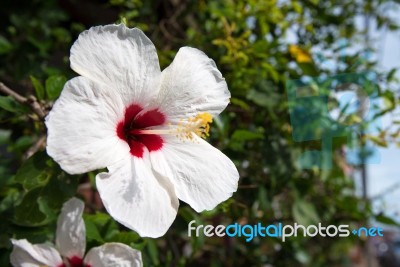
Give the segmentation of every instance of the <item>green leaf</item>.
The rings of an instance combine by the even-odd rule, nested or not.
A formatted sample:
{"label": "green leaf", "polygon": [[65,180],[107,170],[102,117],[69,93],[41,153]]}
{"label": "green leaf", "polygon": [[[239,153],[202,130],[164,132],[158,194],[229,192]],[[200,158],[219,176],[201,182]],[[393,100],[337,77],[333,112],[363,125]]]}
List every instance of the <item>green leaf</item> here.
{"label": "green leaf", "polygon": [[245,142],[250,141],[263,139],[263,134],[258,132],[253,132],[246,130],[235,130],[235,131],[232,135],[231,140],[229,144],[229,148],[236,151],[242,151],[246,150],[244,148]]}
{"label": "green leaf", "polygon": [[22,105],[15,101],[12,97],[8,96],[0,96],[0,108],[13,113],[22,113],[25,111]]}
{"label": "green leaf", "polygon": [[0,54],[4,54],[9,53],[12,49],[13,47],[11,43],[4,37],[0,35]]}
{"label": "green leaf", "polygon": [[240,99],[232,97],[230,100],[232,104],[240,107],[245,110],[249,110],[250,108],[248,104],[244,101]]}
{"label": "green leaf", "polygon": [[293,8],[296,13],[302,14],[303,10],[303,9],[302,5],[297,2],[293,1],[292,4]]}
{"label": "green leaf", "polygon": [[[95,214],[87,215],[87,218],[94,222],[95,224],[101,228],[102,228],[106,227],[109,223],[110,219],[111,221],[112,219],[108,214],[102,213],[97,213]],[[115,226],[115,229],[117,229],[117,226]]]}
{"label": "green leaf", "polygon": [[41,204],[43,209],[47,208],[51,211],[58,212],[64,203],[66,201],[76,194],[79,179],[77,177],[69,175],[61,171],[57,165],[52,167],[52,174],[51,178],[46,185],[40,198]]}
{"label": "green leaf", "polygon": [[[44,152],[40,152],[27,162],[22,170],[21,169],[15,179],[23,184],[28,191],[24,196],[20,204],[15,209],[14,223],[23,226],[38,226],[46,224],[55,219],[65,201],[75,195],[78,184],[78,178],[65,174]],[[32,181],[28,180],[33,177]]]}
{"label": "green leaf", "polygon": [[[16,239],[26,239],[35,244],[48,242],[50,240],[54,237],[54,227],[49,226],[31,227],[26,227],[14,225],[13,224],[11,229],[13,233],[13,237]],[[9,240],[7,240],[7,247],[9,247]],[[7,266],[9,265],[5,265],[3,266]]]}
{"label": "green leaf", "polygon": [[65,76],[59,75],[54,75],[52,76],[51,76],[47,79],[45,84],[46,90],[47,95],[50,100],[54,100],[59,97],[60,94],[65,84],[67,79],[66,80]]}
{"label": "green leaf", "polygon": [[45,90],[43,86],[40,81],[33,76],[32,75],[30,76],[31,82],[35,90],[36,96],[39,100],[43,100],[45,96]]}
{"label": "green leaf", "polygon": [[43,190],[43,186],[32,190],[27,193],[24,197],[22,201],[15,209],[15,220],[16,224],[23,226],[38,226],[48,223],[49,218],[40,208],[38,201],[37,201],[42,194]]}
{"label": "green leaf", "polygon": [[384,104],[387,110],[393,110],[396,106],[396,99],[394,93],[390,91],[386,91],[381,94]]}
{"label": "green leaf", "polygon": [[271,100],[268,96],[268,95],[262,92],[257,92],[259,91],[253,89],[249,91],[247,97],[248,99],[253,101],[256,104],[262,107],[269,107],[274,103]]}
{"label": "green leaf", "polygon": [[39,226],[44,225],[55,219],[64,202],[73,196],[76,191],[77,185],[77,181],[74,182],[69,179],[65,178],[63,174],[54,175],[46,185],[41,187],[37,187],[27,192],[23,198],[22,202],[15,208],[15,212],[14,223],[21,226]]}
{"label": "green leaf", "polygon": [[368,135],[366,135],[367,138],[377,145],[381,147],[388,147],[388,144],[386,140],[385,139],[378,136]]}
{"label": "green leaf", "polygon": [[236,131],[232,134],[232,138],[231,136],[233,142],[241,142],[255,140],[259,140],[264,138],[263,134],[258,132],[254,132],[246,130],[234,130]]}
{"label": "green leaf", "polygon": [[387,74],[387,78],[386,78],[389,82],[393,80],[394,80],[396,72],[398,71],[396,70],[398,69],[394,68]]}
{"label": "green leaf", "polygon": [[318,72],[316,67],[313,62],[309,62],[311,63],[298,63],[298,65],[303,72],[303,75],[311,76],[313,77],[318,76],[319,73]]}
{"label": "green leaf", "polygon": [[26,190],[30,190],[36,187],[44,186],[48,181],[50,177],[51,173],[49,172],[49,168],[46,163],[46,161],[48,158],[44,152],[39,152],[35,154],[25,162],[23,164],[17,172],[14,178],[15,181],[23,185]]}
{"label": "green leaf", "polygon": [[157,246],[155,240],[151,239],[147,239],[147,246],[148,252],[152,261],[153,265],[157,266],[157,265],[161,264],[160,263],[158,259],[159,259]]}
{"label": "green leaf", "polygon": [[107,241],[109,241],[121,243],[131,246],[133,248],[140,250],[142,250],[146,243],[145,240],[140,237],[137,233],[133,232],[121,232],[117,234],[110,240]]}
{"label": "green leaf", "polygon": [[400,223],[397,222],[393,219],[382,214],[378,214],[380,215],[375,216],[376,221],[377,221],[384,224],[396,226],[400,227]]}
{"label": "green leaf", "polygon": [[99,234],[102,238],[104,240],[109,240],[113,238],[119,232],[117,223],[107,214],[103,213],[97,213],[95,214],[89,214],[91,215],[85,214],[84,216],[85,220],[90,221],[94,224]]}
{"label": "green leaf", "polygon": [[13,131],[9,130],[0,129],[0,145],[6,144],[9,140],[11,136],[12,132]]}
{"label": "green leaf", "polygon": [[22,136],[15,141],[15,143],[10,146],[10,148],[17,152],[21,152],[22,153],[26,151],[33,143],[34,142],[34,138],[32,136],[28,135],[29,136]]}
{"label": "green leaf", "polygon": [[20,197],[20,192],[17,190],[13,188],[9,188],[11,189],[8,189],[6,195],[5,193],[5,197],[0,201],[0,214],[8,209],[13,207],[15,202],[17,202],[19,197]]}
{"label": "green leaf", "polygon": [[320,222],[319,217],[313,204],[304,200],[298,198],[295,202],[292,208],[292,210],[293,216],[295,221],[300,224],[306,226]]}
{"label": "green leaf", "polygon": [[86,234],[87,242],[96,241],[100,243],[104,243],[104,241],[96,225],[91,219],[90,217],[86,216],[86,214],[85,213],[83,217],[85,224],[86,230]]}

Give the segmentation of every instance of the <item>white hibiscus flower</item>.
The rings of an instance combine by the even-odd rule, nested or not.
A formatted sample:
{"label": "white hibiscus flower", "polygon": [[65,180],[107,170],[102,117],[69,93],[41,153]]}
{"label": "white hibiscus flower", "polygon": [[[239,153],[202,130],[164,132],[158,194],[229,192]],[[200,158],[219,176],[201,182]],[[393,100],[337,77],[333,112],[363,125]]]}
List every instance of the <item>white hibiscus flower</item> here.
{"label": "white hibiscus flower", "polygon": [[10,256],[11,264],[15,267],[105,267],[138,267],[142,266],[141,252],[121,243],[108,243],[101,246],[93,248],[84,256],[86,245],[86,230],[82,215],[84,207],[84,203],[77,198],[73,198],[64,204],[60,216],[58,217],[56,237],[56,248],[47,244],[41,244],[33,245],[25,239],[21,240],[11,240],[14,247]]}
{"label": "white hibiscus flower", "polygon": [[138,232],[141,236],[158,237],[164,234],[175,219],[180,199],[187,203],[198,212],[212,209],[218,204],[227,199],[237,190],[238,174],[236,167],[229,158],[201,138],[207,136],[212,117],[223,111],[229,103],[230,94],[225,81],[212,59],[199,50],[187,47],[180,49],[171,65],[161,72],[155,47],[142,31],[136,28],[130,29],[123,25],[106,25],[92,28],[82,33],[71,49],[71,68],[81,75],[67,82],[60,96],[46,120],[48,130],[47,151],[67,173],[76,174],[107,167],[109,172],[98,174],[96,178],[97,189],[108,212],[120,223]]}

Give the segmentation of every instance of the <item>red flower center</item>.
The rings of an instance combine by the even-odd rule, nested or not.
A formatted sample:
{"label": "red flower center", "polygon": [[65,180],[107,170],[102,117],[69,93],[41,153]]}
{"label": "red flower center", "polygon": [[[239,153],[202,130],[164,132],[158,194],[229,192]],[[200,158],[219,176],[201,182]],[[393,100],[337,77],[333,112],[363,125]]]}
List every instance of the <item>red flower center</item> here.
{"label": "red flower center", "polygon": [[127,142],[130,148],[130,153],[134,156],[141,158],[143,156],[145,148],[147,148],[149,152],[158,150],[162,148],[163,144],[163,140],[160,135],[152,134],[140,134],[140,130],[144,129],[148,127],[163,125],[165,122],[165,116],[161,112],[156,109],[145,111],[143,109],[140,105],[132,104],[126,108],[125,113],[124,119],[117,123],[116,131],[119,138]]}
{"label": "red flower center", "polygon": [[[84,264],[83,259],[77,256],[74,256],[70,258],[67,258],[69,265],[67,266],[72,267],[90,267],[92,266],[88,264]],[[66,265],[64,263],[57,267],[66,267]]]}
{"label": "red flower center", "polygon": [[71,267],[90,267],[90,265],[86,265],[83,263],[83,259],[80,258],[76,256],[73,257],[69,259],[68,260],[70,264]]}

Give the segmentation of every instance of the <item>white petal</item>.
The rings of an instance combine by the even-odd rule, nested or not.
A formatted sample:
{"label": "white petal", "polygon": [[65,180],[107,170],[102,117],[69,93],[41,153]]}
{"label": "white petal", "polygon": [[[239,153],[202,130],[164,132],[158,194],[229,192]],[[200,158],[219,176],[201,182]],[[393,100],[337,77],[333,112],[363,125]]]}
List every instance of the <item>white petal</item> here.
{"label": "white petal", "polygon": [[224,110],[229,103],[230,95],[226,82],[217,68],[213,60],[209,58],[200,50],[188,47],[183,47],[178,52],[170,66],[162,72],[162,77],[161,88],[158,99],[158,103],[161,110],[168,114],[168,120],[174,122],[181,118],[193,117],[199,113],[207,112],[215,116]]}
{"label": "white petal", "polygon": [[72,198],[64,204],[61,213],[58,218],[57,224],[56,241],[56,245],[61,254],[65,257],[69,259],[76,257],[77,258],[83,259],[85,251],[86,243],[86,231],[84,222],[82,218],[84,207],[84,203],[80,200],[76,198]]}
{"label": "white petal", "polygon": [[[118,163],[108,168],[110,173],[101,173],[97,175],[96,180],[97,188],[100,194],[102,200],[107,210],[114,219],[127,227],[136,231],[143,237],[158,237],[163,235],[169,228],[176,216],[179,202],[173,190],[173,186],[168,180],[163,177],[154,175],[147,159],[134,157],[130,156],[125,160]],[[144,155],[147,157],[148,152]]]}
{"label": "white petal", "polygon": [[59,253],[58,253],[56,249],[45,244],[41,244],[33,245],[25,239],[21,240],[16,240],[12,239],[13,250],[10,256],[10,260],[11,264],[15,267],[37,267],[45,265],[46,266],[53,266],[55,267],[62,266],[63,263]]}
{"label": "white petal", "polygon": [[48,129],[47,146],[47,152],[53,159],[59,163],[64,170],[71,174],[82,173],[105,167],[123,158],[130,150],[128,144],[117,136],[116,127],[119,120],[123,118],[125,109],[119,96],[110,90],[105,90],[98,85],[83,77],[77,77],[67,82],[60,97],[56,102],[46,119],[46,125]]}
{"label": "white petal", "polygon": [[220,203],[231,197],[233,193],[237,190],[239,174],[233,162],[221,152],[202,139],[193,134],[195,140],[182,142],[182,141],[171,137],[167,139],[162,150],[158,152],[152,152],[150,155],[153,168],[158,172],[170,178],[175,188],[178,198],[186,202],[194,209],[198,212],[205,210],[210,210]]}
{"label": "white petal", "polygon": [[130,104],[133,102],[140,100],[147,102],[147,98],[158,93],[160,78],[161,73],[157,53],[153,44],[142,31],[136,28],[130,30],[124,24],[93,27],[80,34],[78,39],[71,48],[71,68],[81,75],[86,77],[94,81],[105,84],[111,88],[117,90],[120,94],[124,95],[125,104]]}
{"label": "white petal", "polygon": [[91,249],[86,256],[84,262],[90,266],[97,267],[143,267],[142,261],[141,252],[121,243],[107,243],[107,244],[97,247]]}

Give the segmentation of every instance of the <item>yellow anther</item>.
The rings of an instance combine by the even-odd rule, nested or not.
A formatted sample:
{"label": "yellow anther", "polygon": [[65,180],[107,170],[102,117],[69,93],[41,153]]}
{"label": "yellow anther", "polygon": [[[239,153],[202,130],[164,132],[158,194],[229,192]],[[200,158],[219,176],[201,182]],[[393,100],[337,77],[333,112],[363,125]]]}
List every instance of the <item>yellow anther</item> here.
{"label": "yellow anther", "polygon": [[199,136],[203,138],[205,138],[209,136],[210,127],[210,123],[212,123],[212,115],[208,113],[204,112],[206,113],[201,113],[197,115],[194,119],[195,122],[199,123],[199,127],[196,129],[195,133]]}
{"label": "yellow anther", "polygon": [[206,113],[201,113],[193,117],[187,119],[187,123],[182,127],[182,125],[178,125],[178,127],[177,132],[178,132],[181,139],[186,139],[193,140],[193,136],[192,133],[194,133],[200,137],[206,139],[209,135],[210,125],[208,124],[212,123],[212,115],[208,113],[204,112]]}

